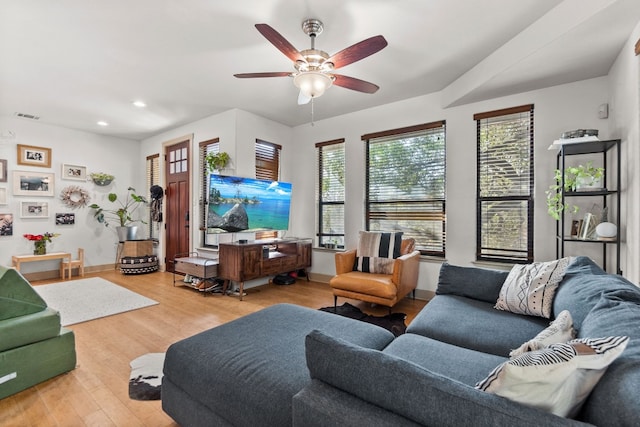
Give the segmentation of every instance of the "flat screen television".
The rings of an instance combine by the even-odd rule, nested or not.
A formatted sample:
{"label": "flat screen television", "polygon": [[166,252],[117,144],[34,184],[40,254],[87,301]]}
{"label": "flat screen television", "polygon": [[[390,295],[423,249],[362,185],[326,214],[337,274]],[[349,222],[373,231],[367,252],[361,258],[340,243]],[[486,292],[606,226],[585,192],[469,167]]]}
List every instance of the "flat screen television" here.
{"label": "flat screen television", "polygon": [[213,234],[218,233],[241,232],[276,231],[288,230],[290,210],[292,183],[210,174],[208,186],[207,233]]}

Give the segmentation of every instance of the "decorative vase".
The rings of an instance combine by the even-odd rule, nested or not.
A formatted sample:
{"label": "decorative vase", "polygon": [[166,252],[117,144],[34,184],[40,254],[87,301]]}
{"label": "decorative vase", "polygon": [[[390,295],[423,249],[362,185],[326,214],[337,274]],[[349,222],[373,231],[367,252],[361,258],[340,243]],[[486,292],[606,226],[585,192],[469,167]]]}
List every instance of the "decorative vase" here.
{"label": "decorative vase", "polygon": [[46,253],[46,241],[44,240],[40,240],[38,241],[34,241],[34,249],[33,254],[36,255],[45,255]]}

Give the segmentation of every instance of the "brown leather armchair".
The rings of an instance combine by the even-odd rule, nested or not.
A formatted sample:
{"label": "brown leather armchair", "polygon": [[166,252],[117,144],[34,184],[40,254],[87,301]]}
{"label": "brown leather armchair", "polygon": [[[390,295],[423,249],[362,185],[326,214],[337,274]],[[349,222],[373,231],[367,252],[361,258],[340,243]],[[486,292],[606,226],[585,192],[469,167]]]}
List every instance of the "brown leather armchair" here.
{"label": "brown leather armchair", "polygon": [[[353,270],[357,254],[355,249],[336,253],[335,258],[336,274],[329,282],[334,295],[334,307],[336,306],[338,296],[345,297],[382,305],[389,307],[389,311],[400,300],[412,292],[415,299],[415,290],[417,286],[419,271],[419,251],[413,251],[394,259],[393,274],[370,273]],[[405,247],[405,242],[413,239],[403,239],[403,247]],[[409,248],[411,242],[407,242]]]}

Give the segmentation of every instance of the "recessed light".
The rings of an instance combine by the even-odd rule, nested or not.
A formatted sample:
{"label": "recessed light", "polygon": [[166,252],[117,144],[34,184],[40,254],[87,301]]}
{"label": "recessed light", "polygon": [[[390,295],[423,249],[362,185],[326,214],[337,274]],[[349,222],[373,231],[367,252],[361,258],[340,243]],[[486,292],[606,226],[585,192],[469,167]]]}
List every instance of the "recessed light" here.
{"label": "recessed light", "polygon": [[138,100],[136,100],[131,103],[136,107],[141,108],[142,108],[146,107],[146,103],[144,101]]}
{"label": "recessed light", "polygon": [[109,124],[105,121],[99,121],[98,120],[97,125],[102,126],[108,126]]}

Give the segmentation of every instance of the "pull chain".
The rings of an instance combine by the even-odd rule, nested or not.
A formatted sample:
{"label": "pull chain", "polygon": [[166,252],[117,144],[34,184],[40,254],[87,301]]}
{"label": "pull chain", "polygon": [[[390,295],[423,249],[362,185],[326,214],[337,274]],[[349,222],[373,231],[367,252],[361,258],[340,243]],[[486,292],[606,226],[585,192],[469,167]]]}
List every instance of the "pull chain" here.
{"label": "pull chain", "polygon": [[311,100],[311,126],[314,126],[314,97],[312,97]]}

